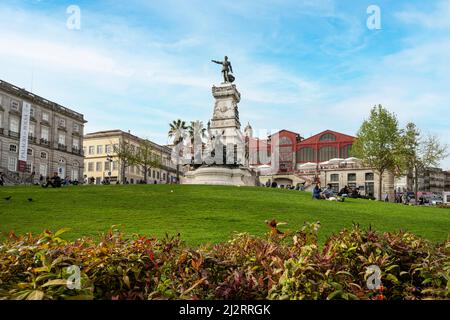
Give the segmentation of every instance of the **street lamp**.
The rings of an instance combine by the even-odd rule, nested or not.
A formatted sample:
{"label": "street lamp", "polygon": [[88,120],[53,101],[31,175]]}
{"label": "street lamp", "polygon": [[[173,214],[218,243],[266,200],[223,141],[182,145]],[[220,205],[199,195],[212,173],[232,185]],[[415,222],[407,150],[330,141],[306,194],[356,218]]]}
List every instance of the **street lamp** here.
{"label": "street lamp", "polygon": [[108,174],[109,178],[109,182],[111,182],[112,168],[112,164],[113,160],[112,156],[108,154],[107,157],[107,161],[109,161],[109,169]]}

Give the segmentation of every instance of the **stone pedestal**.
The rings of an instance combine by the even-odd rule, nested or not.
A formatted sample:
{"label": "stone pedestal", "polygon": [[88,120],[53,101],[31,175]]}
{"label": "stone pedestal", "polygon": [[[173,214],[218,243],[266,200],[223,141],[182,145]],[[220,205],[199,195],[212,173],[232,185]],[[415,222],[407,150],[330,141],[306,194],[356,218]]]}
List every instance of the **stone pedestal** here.
{"label": "stone pedestal", "polygon": [[257,178],[254,172],[247,168],[231,168],[219,166],[211,166],[207,167],[201,167],[194,171],[187,172],[185,176],[182,180],[182,184],[195,184],[218,185],[252,186],[256,185]]}
{"label": "stone pedestal", "polygon": [[213,116],[210,122],[209,134],[215,137],[219,137],[225,145],[242,143],[243,134],[240,131],[241,125],[239,119],[238,102],[239,104],[241,96],[235,85],[228,83],[217,86],[213,86],[212,93],[215,100]]}
{"label": "stone pedestal", "polygon": [[245,140],[244,136],[240,130],[241,126],[239,119],[238,103],[240,102],[241,96],[235,85],[229,83],[225,83],[218,86],[212,86],[212,93],[215,100],[213,116],[208,125],[209,142],[207,149],[218,151],[213,161],[207,165],[204,165],[193,171],[187,172],[181,183],[188,184],[197,184],[255,186],[257,179],[256,174],[248,168],[248,160],[245,153]]}

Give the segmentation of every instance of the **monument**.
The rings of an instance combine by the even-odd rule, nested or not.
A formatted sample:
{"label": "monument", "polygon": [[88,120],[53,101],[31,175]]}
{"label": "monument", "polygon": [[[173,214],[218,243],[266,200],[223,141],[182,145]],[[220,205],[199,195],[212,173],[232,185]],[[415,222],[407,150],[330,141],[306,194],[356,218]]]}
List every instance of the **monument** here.
{"label": "monument", "polygon": [[225,55],[224,61],[220,61],[212,60],[212,62],[222,65],[223,81],[220,85],[213,85],[212,90],[212,94],[215,100],[212,119],[208,124],[208,141],[205,146],[203,154],[206,155],[202,161],[201,165],[195,169],[186,173],[182,183],[189,184],[207,184],[226,185],[255,186],[257,180],[256,173],[249,169],[246,137],[241,131],[241,126],[239,118],[238,104],[241,98],[241,95],[233,83],[235,78],[232,74],[233,70],[230,62]]}

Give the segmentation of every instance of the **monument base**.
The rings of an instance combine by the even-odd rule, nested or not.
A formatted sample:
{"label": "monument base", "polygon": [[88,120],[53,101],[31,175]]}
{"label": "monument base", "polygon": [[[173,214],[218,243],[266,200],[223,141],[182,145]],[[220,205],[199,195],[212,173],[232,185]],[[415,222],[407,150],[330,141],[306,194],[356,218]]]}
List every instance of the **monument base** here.
{"label": "monument base", "polygon": [[241,167],[231,168],[223,166],[208,166],[206,167],[201,167],[193,171],[187,172],[182,180],[182,184],[194,184],[201,185],[199,184],[210,185],[223,185],[246,186],[257,186],[257,178],[254,172],[247,168],[239,168]]}

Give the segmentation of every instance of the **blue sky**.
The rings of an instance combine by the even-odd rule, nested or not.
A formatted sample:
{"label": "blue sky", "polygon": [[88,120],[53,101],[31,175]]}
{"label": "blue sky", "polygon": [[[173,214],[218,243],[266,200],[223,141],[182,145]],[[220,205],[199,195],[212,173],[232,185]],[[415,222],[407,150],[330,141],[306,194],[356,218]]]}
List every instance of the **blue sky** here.
{"label": "blue sky", "polygon": [[[209,61],[228,55],[233,65],[242,100],[239,106],[242,124],[250,122],[257,133],[262,134],[266,130],[287,129],[295,131],[306,137],[327,129],[354,135],[373,105],[381,104],[396,113],[402,125],[413,120],[424,132],[438,135],[444,143],[450,144],[450,1],[311,0],[193,1],[168,0],[162,1],[130,0],[126,1],[2,0],[0,4],[0,78],[41,95],[84,114],[88,121],[86,132],[119,128],[161,143],[167,143],[168,123],[177,118],[207,122],[212,115],[213,101],[210,87],[221,82],[220,67]],[[81,10],[81,30],[69,30],[66,26],[68,5],[78,5]],[[381,30],[369,30],[366,25],[368,5],[378,5],[381,10]],[[450,169],[450,158],[441,162],[444,169]]]}

